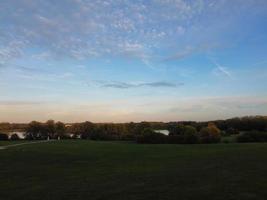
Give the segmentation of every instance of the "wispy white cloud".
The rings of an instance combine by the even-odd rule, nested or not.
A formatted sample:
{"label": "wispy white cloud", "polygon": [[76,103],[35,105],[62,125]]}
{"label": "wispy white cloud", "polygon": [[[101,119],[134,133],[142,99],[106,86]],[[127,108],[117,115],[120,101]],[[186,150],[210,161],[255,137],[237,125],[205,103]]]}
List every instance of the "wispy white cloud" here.
{"label": "wispy white cloud", "polygon": [[102,87],[109,88],[124,89],[133,88],[146,87],[159,88],[157,87],[173,88],[177,87],[182,86],[185,84],[183,83],[176,83],[164,81],[149,82],[131,83],[123,82],[113,81],[109,82],[105,81],[97,81],[98,84]]}
{"label": "wispy white cloud", "polygon": [[233,79],[233,76],[231,72],[225,67],[219,64],[215,61],[211,59],[210,59],[212,63],[217,67],[212,70],[213,74],[215,74],[217,76],[221,76],[226,77],[232,79]]}
{"label": "wispy white cloud", "polygon": [[4,63],[8,61],[18,57],[22,55],[23,55],[23,53],[22,48],[26,46],[26,42],[25,41],[15,40],[13,41],[8,41],[5,43],[4,44],[0,43],[0,60]]}
{"label": "wispy white cloud", "polygon": [[[225,52],[223,48],[229,44],[233,46],[241,44],[245,37],[252,36],[264,35],[263,28],[257,25],[263,23],[262,16],[266,16],[267,6],[266,0],[153,0],[149,1],[143,0],[134,1],[128,0],[69,0],[63,1],[45,0],[1,0],[0,5],[0,49],[1,95],[7,99],[21,99],[25,98],[38,99],[61,99],[103,102],[104,107],[98,106],[94,110],[94,102],[83,110],[78,108],[75,103],[66,109],[67,104],[60,104],[47,105],[39,111],[41,106],[33,103],[32,107],[25,102],[16,102],[22,104],[11,110],[14,103],[2,102],[0,119],[11,119],[25,113],[25,106],[32,115],[27,118],[36,119],[55,116],[64,119],[87,119],[91,117],[97,120],[114,119],[164,120],[187,119],[203,119],[210,116],[217,117],[223,116],[259,113],[266,112],[265,102],[257,102],[256,98],[239,106],[238,103],[242,98],[231,100],[202,99],[197,97],[198,94],[209,95],[217,91],[223,94],[244,93],[264,95],[266,75],[265,61],[254,65],[240,66],[248,60],[253,62],[263,55],[265,48],[260,49],[248,59],[240,60],[249,51],[236,53],[236,59],[223,60],[227,65],[213,63],[212,67],[203,58],[203,54],[213,55],[218,60],[231,57],[231,52]],[[115,101],[107,106],[106,99],[122,97],[126,99],[122,103]],[[145,82],[117,81],[120,80],[135,80],[137,79]],[[101,82],[94,82],[91,78],[105,80]],[[192,99],[182,99],[182,96],[193,96]],[[195,58],[177,62],[191,56]],[[248,43],[246,47],[257,47]],[[107,117],[102,119],[105,113],[108,109]],[[245,24],[243,17],[250,22]],[[142,68],[145,65],[153,69]],[[185,81],[187,87],[181,87]],[[85,83],[90,82],[90,89]],[[256,26],[252,25],[254,21],[257,21]],[[223,84],[216,79],[224,80]],[[259,28],[255,31],[252,27]],[[241,45],[236,49],[240,50]],[[79,118],[80,114],[84,117]]]}
{"label": "wispy white cloud", "polygon": [[211,50],[213,50],[220,47],[220,45],[215,43],[211,43],[207,44],[201,44],[193,46],[186,46],[183,48],[175,52],[174,54],[163,59],[163,61],[178,60],[186,58],[199,53],[205,53]]}
{"label": "wispy white cloud", "polygon": [[[38,0],[34,1],[24,0],[19,1],[13,0],[5,1],[0,2],[1,13],[0,38],[0,58],[11,59],[16,57],[22,53],[25,49],[32,48],[39,48],[44,51],[39,56],[43,58],[58,58],[67,56],[72,58],[79,59],[89,58],[108,55],[111,56],[128,56],[147,61],[150,57],[158,54],[160,50],[169,50],[173,58],[180,58],[188,55],[194,51],[200,51],[198,45],[202,41],[191,41],[189,37],[198,34],[198,27],[194,25],[198,18],[207,15],[213,16],[218,10],[225,11],[231,2],[231,9],[237,9],[240,1],[239,0],[233,4],[232,1],[219,0],[215,2],[199,0],[194,1],[178,0],[152,0],[150,3],[146,1],[126,1],[122,0],[114,1],[109,0],[103,1],[73,0],[64,2],[48,0],[46,1]],[[173,45],[180,47],[182,46],[187,47],[191,45],[191,48],[185,48],[185,52],[175,53],[177,48],[172,48]],[[243,7],[245,9],[260,5],[252,2],[242,3]],[[183,44],[184,39],[188,40],[187,44]],[[211,36],[215,33],[209,29]],[[201,43],[206,43],[209,41],[205,40]],[[185,37],[181,40],[181,36]]]}

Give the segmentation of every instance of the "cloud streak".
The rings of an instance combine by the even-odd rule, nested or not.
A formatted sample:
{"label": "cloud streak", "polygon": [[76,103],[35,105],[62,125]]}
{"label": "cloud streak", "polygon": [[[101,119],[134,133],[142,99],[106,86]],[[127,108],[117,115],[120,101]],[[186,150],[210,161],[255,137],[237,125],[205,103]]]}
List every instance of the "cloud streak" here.
{"label": "cloud streak", "polygon": [[233,76],[231,72],[225,67],[221,65],[216,62],[211,60],[212,62],[212,63],[217,67],[213,69],[212,72],[217,76],[221,76],[226,77],[230,79],[233,79]]}
{"label": "cloud streak", "polygon": [[145,87],[156,88],[164,87],[167,88],[174,88],[179,87],[184,85],[184,83],[178,83],[178,84],[170,82],[164,81],[149,82],[139,83],[135,83],[117,82],[107,82],[101,81],[99,82],[101,87],[108,88],[124,89],[135,88]]}
{"label": "cloud streak", "polygon": [[187,46],[173,54],[174,55],[169,56],[162,60],[164,61],[181,60],[196,54],[201,53],[217,48],[221,47],[220,46],[219,44],[215,44],[211,43],[212,44],[203,44],[195,46]]}

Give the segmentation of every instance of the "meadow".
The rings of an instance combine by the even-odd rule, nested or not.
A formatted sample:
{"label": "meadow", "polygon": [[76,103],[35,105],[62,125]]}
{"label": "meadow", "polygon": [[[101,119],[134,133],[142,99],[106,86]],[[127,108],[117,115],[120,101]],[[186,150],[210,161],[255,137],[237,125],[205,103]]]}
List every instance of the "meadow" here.
{"label": "meadow", "polygon": [[[61,140],[8,148],[0,151],[0,199],[7,200],[35,199],[42,200],[73,200],[91,199],[142,200],[147,199],[172,200],[193,200],[197,199],[228,200],[235,199],[250,200],[254,199],[263,200],[267,198],[267,143],[256,143],[238,144],[234,143],[224,144],[200,144],[188,145],[154,144],[138,144],[130,142],[113,142],[78,140]],[[0,145],[7,145],[12,142],[1,142]]]}

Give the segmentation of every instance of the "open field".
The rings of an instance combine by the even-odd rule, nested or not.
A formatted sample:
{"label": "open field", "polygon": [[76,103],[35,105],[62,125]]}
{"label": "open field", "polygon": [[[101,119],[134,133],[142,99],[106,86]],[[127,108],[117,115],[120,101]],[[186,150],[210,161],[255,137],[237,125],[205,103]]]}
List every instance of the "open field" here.
{"label": "open field", "polygon": [[125,199],[129,200],[150,199],[157,199],[161,200],[168,199],[206,199],[219,200],[240,199],[244,200],[259,199],[267,199],[267,144],[225,144],[203,145],[145,145],[123,142],[99,142],[76,140],[69,140],[19,146],[6,149],[0,151],[0,198],[5,200],[14,199],[41,200],[78,199]]}
{"label": "open field", "polygon": [[32,142],[30,141],[22,140],[12,141],[8,140],[10,141],[0,141],[0,146],[3,146],[16,144],[27,143]]}

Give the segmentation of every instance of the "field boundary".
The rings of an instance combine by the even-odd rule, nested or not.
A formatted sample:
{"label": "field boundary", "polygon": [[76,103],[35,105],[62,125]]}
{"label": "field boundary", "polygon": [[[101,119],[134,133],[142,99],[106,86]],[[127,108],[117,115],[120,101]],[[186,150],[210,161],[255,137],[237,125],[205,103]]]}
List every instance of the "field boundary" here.
{"label": "field boundary", "polygon": [[43,141],[31,142],[27,142],[16,144],[7,145],[3,146],[0,146],[0,150],[4,150],[8,148],[13,147],[19,146],[32,144],[43,143],[55,141],[57,140],[41,140]]}

